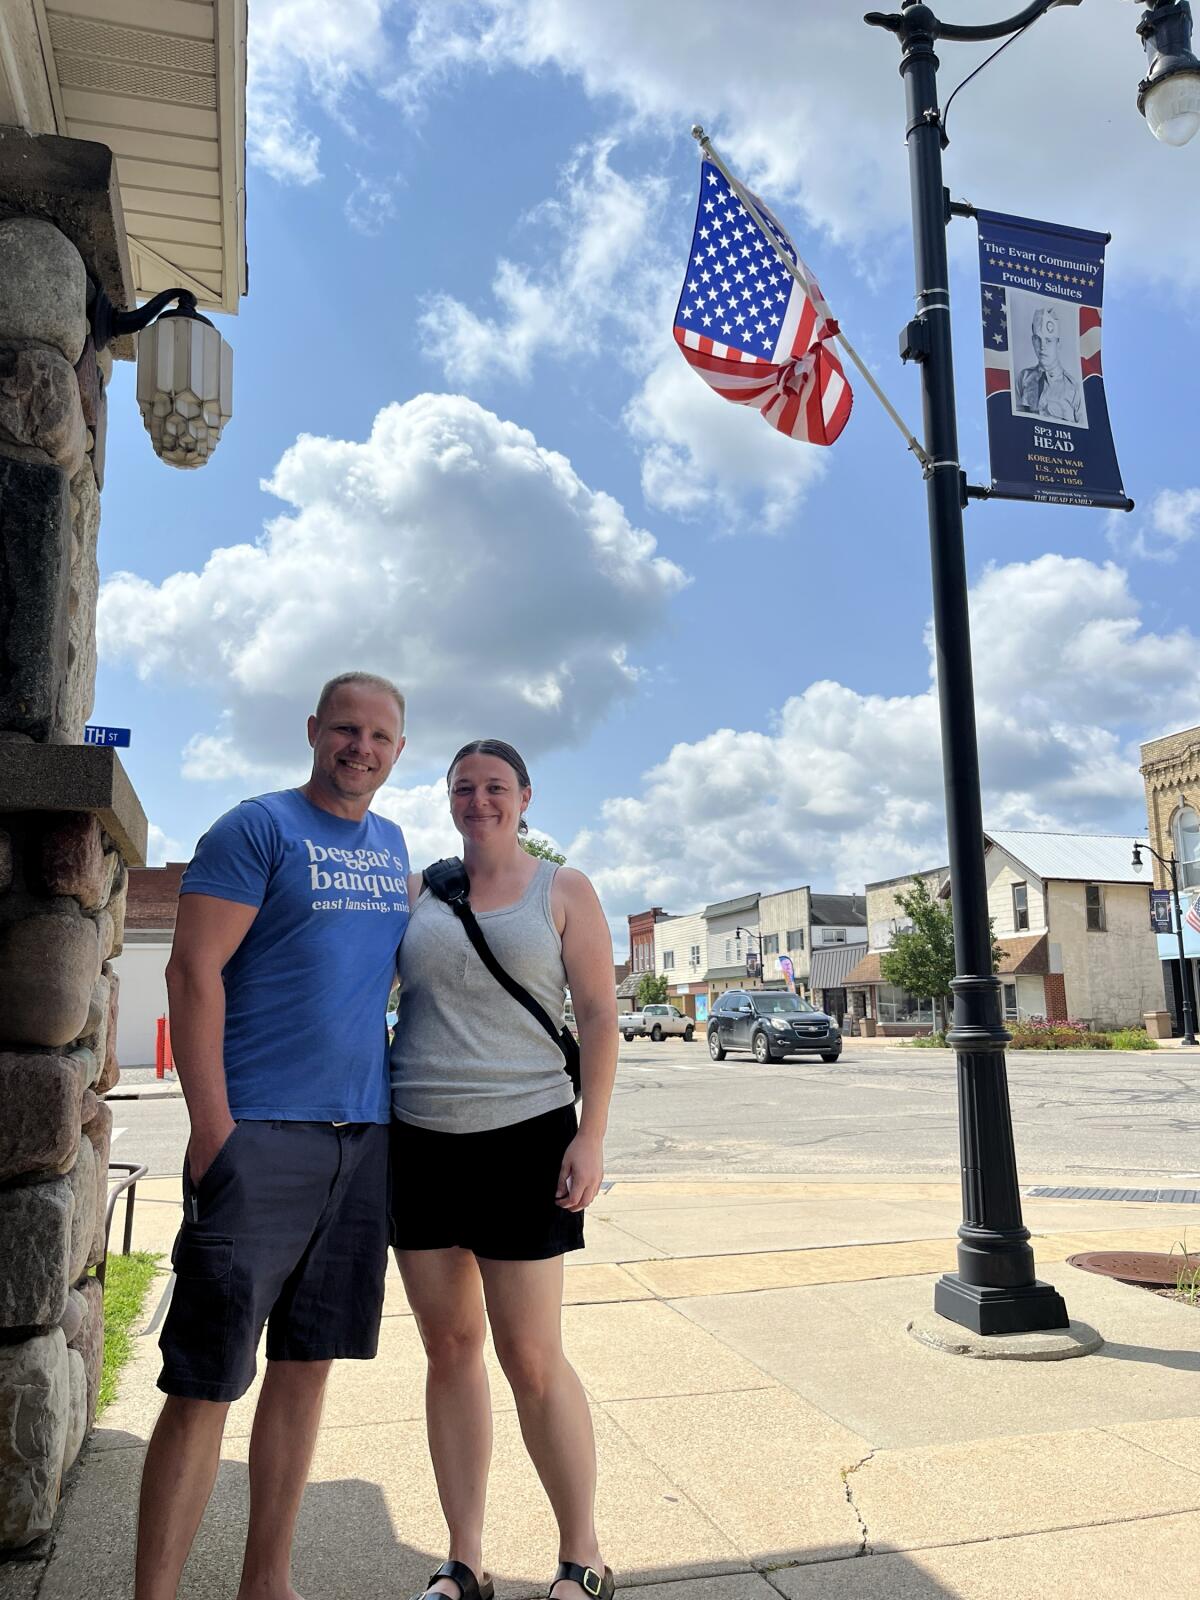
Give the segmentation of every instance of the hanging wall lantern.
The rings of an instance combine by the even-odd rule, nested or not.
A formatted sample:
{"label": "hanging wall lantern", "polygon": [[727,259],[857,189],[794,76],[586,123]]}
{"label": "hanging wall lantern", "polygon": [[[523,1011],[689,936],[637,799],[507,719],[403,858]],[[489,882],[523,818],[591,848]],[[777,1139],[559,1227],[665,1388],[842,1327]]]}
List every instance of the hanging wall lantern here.
{"label": "hanging wall lantern", "polygon": [[[232,350],[211,322],[197,312],[195,296],[182,288],[162,292],[134,312],[117,312],[100,292],[93,314],[94,337],[98,349],[115,337],[130,332],[138,334],[136,394],[139,408],[156,453],[167,463],[182,468],[200,467],[208,461],[232,412]],[[167,312],[161,309],[176,300],[179,308]]]}

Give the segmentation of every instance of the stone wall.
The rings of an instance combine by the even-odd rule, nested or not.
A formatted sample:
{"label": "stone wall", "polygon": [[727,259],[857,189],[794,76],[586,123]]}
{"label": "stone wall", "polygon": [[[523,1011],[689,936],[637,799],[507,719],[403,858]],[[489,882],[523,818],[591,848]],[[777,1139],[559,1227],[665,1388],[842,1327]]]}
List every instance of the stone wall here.
{"label": "stone wall", "polygon": [[109,358],[95,352],[87,311],[95,286],[76,245],[45,217],[0,216],[0,1549],[26,1546],[50,1528],[64,1478],[93,1422],[103,1347],[102,1289],[93,1273],[103,1259],[111,1114],[102,1097],[117,1082],[118,985],[110,962],[122,947],[128,864],[142,860],[144,820],[129,790],[125,828],[85,791],[74,796],[50,775],[76,754],[92,773],[114,754],[80,746],[94,692],[98,529]]}

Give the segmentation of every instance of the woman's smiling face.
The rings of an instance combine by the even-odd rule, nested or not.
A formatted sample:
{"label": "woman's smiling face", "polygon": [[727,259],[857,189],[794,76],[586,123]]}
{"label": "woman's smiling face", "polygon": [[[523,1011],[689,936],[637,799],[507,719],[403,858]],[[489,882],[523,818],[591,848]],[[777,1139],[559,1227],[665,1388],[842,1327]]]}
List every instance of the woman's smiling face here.
{"label": "woman's smiling face", "polygon": [[465,840],[482,843],[502,835],[516,836],[521,818],[531,798],[531,788],[521,786],[516,772],[507,762],[496,756],[475,753],[462,757],[451,774],[449,789],[451,816],[457,830]]}

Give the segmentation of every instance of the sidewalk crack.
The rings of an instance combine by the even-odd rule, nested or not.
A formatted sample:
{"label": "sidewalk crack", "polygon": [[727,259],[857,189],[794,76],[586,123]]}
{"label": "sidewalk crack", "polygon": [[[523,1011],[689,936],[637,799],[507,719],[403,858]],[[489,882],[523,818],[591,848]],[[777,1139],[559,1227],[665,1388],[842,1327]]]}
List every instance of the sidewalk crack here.
{"label": "sidewalk crack", "polygon": [[859,1524],[861,1540],[859,1549],[855,1552],[856,1556],[864,1556],[872,1554],[867,1525],[855,1500],[853,1476],[871,1461],[876,1452],[874,1448],[852,1466],[842,1468],[841,1473],[847,1503],[853,1512]]}

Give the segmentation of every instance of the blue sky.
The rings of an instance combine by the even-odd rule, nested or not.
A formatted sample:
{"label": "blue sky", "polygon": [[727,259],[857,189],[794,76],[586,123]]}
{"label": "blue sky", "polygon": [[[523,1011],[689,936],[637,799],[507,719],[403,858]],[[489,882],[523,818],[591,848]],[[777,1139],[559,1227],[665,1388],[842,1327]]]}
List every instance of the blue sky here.
{"label": "blue sky", "polygon": [[[425,4],[260,0],[251,6],[250,296],[221,330],[235,349],[235,415],[208,467],[182,474],[156,462],[135,410],[132,366],[118,366],[110,396],[96,720],[134,728],[127,764],[154,828],[155,859],[185,857],[209,820],[242,797],[304,775],[303,719],[324,676],[355,665],[391,674],[410,691],[410,743],[380,804],[409,827],[415,858],[450,849],[439,774],[461,737],[508,736],[526,751],[536,784],[531,819],[593,874],[612,918],[651,902],[682,912],[736,891],[801,883],[845,890],[943,857],[937,717],[930,689],[928,548],[923,486],[897,435],[861,381],[847,432],[826,452],[792,442],[710,393],[675,352],[669,328],[694,218],[698,155],[687,129],[697,117],[788,226],[848,334],[916,425],[917,381],[895,356],[912,293],[902,95],[894,40],[862,26],[853,7],[577,5],[541,0]],[[986,816],[994,826],[1131,831],[1143,826],[1138,741],[1200,720],[1196,615],[1200,482],[1195,455],[1200,224],[1191,205],[1200,150],[1156,146],[1133,106],[1142,62],[1127,3],[1053,13],[957,99],[947,181],[975,204],[1111,231],[1103,340],[1107,395],[1133,515],[998,503],[970,508],[967,523]],[[956,222],[952,274],[962,457],[974,479],[987,479],[974,226]],[[946,47],[943,95],[980,57]]]}

